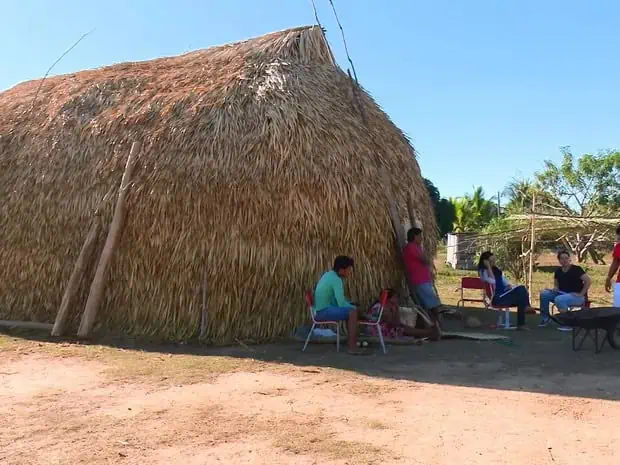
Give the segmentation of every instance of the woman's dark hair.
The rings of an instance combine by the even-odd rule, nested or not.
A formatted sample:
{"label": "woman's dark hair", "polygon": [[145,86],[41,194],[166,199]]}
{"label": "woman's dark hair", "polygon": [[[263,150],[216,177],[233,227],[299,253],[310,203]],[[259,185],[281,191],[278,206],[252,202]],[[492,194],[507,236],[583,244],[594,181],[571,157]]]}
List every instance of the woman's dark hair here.
{"label": "woman's dark hair", "polygon": [[560,259],[562,255],[566,255],[568,258],[571,255],[569,251],[565,249],[561,250],[557,253],[557,257],[558,261]]}
{"label": "woman's dark hair", "polygon": [[337,272],[341,270],[346,269],[350,267],[354,267],[354,261],[351,257],[347,256],[339,256],[335,258],[333,268],[334,271]]}
{"label": "woman's dark hair", "polygon": [[620,224],[616,229],[616,234],[619,235],[620,235]]}
{"label": "woman's dark hair", "polygon": [[413,242],[415,238],[421,234],[422,234],[422,230],[420,228],[414,227],[410,229],[409,228],[407,235],[407,241],[409,242]]}
{"label": "woman's dark hair", "polygon": [[481,254],[478,264],[478,271],[486,269],[484,262],[490,259],[494,254],[490,251],[486,251]]}

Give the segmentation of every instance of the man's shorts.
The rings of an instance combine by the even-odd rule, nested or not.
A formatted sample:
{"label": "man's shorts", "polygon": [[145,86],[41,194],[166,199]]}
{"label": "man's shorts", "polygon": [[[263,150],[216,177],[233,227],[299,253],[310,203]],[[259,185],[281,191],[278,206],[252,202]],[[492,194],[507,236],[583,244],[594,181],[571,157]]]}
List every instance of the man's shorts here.
{"label": "man's shorts", "polygon": [[349,319],[349,315],[354,308],[348,307],[342,307],[330,306],[315,312],[315,321],[345,321]]}
{"label": "man's shorts", "polygon": [[435,291],[432,283],[422,283],[424,284],[413,285],[415,296],[420,304],[424,309],[429,310],[434,309],[442,305]]}

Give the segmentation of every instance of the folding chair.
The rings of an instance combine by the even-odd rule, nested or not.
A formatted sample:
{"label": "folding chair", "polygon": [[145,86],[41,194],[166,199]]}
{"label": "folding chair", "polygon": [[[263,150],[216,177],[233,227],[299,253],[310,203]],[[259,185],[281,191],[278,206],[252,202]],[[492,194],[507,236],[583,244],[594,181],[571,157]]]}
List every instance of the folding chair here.
{"label": "folding chair", "polygon": [[[465,302],[482,303],[486,309],[487,305],[485,298],[485,285],[483,281],[478,277],[463,277],[461,280],[461,287],[456,289],[457,293],[459,290],[461,294],[460,299],[457,303],[457,307],[465,307]],[[476,290],[480,291],[481,296],[477,299],[465,296],[465,290]]]}
{"label": "folding chair", "polygon": [[372,327],[374,326],[379,335],[380,343],[384,354],[387,353],[381,328],[380,324],[381,322],[383,312],[388,300],[388,290],[382,290],[379,297],[380,309],[378,317],[376,322],[367,321],[363,320],[358,321],[358,325],[363,326]]}
{"label": "folding chair", "polygon": [[337,352],[339,352],[340,346],[340,321],[315,321],[315,313],[313,307],[313,296],[311,291],[305,291],[304,296],[306,305],[308,309],[312,322],[312,326],[309,332],[304,345],[301,352],[305,352],[307,346],[315,328],[315,327],[323,325],[335,325],[337,338],[336,340]]}
{"label": "folding chair", "polygon": [[496,325],[497,329],[510,330],[516,329],[516,327],[510,325],[510,308],[515,307],[508,305],[492,305],[493,300],[495,292],[495,286],[489,283],[485,283],[486,302],[485,302],[487,309],[499,312],[498,313],[498,319]]}

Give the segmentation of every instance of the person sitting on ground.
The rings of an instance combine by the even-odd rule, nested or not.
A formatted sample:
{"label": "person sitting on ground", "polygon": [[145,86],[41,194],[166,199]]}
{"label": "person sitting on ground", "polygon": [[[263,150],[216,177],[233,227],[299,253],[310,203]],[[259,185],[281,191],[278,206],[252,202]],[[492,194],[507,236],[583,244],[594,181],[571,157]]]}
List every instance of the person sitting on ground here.
{"label": "person sitting on ground", "polygon": [[539,326],[544,327],[550,322],[549,306],[553,302],[560,312],[568,311],[569,307],[583,306],[585,302],[585,297],[591,284],[591,279],[581,267],[572,264],[570,254],[567,250],[562,250],[556,255],[561,266],[554,272],[554,289],[544,289],[540,294],[540,300],[541,320]]}
{"label": "person sitting on ground", "polygon": [[620,268],[620,226],[618,226],[616,230],[616,241],[613,249],[612,258],[612,262],[609,269],[605,284],[605,288],[607,292],[612,292],[612,280],[617,273],[618,273],[616,281],[613,286],[613,299],[612,306],[620,308],[620,273],[617,272]]}
{"label": "person sitting on ground", "polygon": [[317,322],[324,321],[347,321],[348,337],[347,343],[348,347],[348,352],[353,355],[358,355],[366,353],[356,348],[358,325],[358,308],[344,297],[344,292],[343,279],[350,277],[354,269],[354,262],[352,258],[347,256],[339,256],[334,260],[333,270],[327,272],[321,277],[316,286],[314,294],[314,307],[315,319]]}
{"label": "person sitting on ground", "polygon": [[478,265],[478,272],[482,281],[492,286],[493,290],[491,305],[500,306],[517,306],[517,329],[524,330],[528,329],[525,322],[527,313],[535,312],[530,305],[530,300],[528,290],[522,285],[512,286],[505,278],[502,271],[496,265],[496,259],[491,251],[487,251],[481,254]]}
{"label": "person sitting on ground", "polygon": [[403,250],[403,256],[408,282],[411,287],[413,293],[412,297],[426,310],[429,311],[434,322],[438,325],[439,319],[439,313],[441,306],[441,302],[434,289],[431,271],[432,260],[425,255],[423,249],[423,234],[421,229],[414,227],[409,230],[407,234],[407,243]]}
{"label": "person sitting on ground", "polygon": [[[428,329],[420,329],[406,325],[400,320],[399,301],[399,295],[392,289],[387,289],[388,294],[388,298],[381,317],[380,327],[384,338],[396,338],[406,336],[420,338],[424,338],[428,337],[432,340],[439,340],[439,331],[436,325]],[[364,316],[364,320],[375,322],[378,320],[381,308],[380,302],[376,300]],[[373,336],[378,337],[377,327],[370,327]]]}

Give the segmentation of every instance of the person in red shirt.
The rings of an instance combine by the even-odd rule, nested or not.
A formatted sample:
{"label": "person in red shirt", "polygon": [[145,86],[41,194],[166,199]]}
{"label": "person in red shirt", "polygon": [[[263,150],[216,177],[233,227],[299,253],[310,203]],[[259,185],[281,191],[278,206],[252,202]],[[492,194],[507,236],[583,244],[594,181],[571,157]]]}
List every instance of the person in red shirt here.
{"label": "person in red shirt", "polygon": [[414,297],[424,309],[431,312],[433,318],[437,323],[439,310],[441,306],[441,302],[435,291],[433,284],[431,270],[431,259],[425,255],[422,244],[423,240],[422,230],[414,227],[409,230],[407,236],[408,243],[403,250],[403,258],[409,284]]}
{"label": "person in red shirt", "polygon": [[617,272],[620,268],[620,226],[618,226],[616,230],[616,241],[612,255],[613,257],[605,284],[605,288],[607,292],[612,292],[612,280],[617,273],[617,278],[615,283],[613,286],[613,307],[620,307],[620,273]]}

